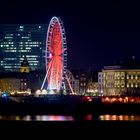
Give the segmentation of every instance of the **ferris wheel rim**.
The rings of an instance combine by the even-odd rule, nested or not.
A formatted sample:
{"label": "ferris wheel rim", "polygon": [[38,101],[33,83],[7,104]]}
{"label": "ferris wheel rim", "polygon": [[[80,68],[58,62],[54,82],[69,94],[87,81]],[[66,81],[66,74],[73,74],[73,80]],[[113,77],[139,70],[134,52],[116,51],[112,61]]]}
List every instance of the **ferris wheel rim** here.
{"label": "ferris wheel rim", "polygon": [[[61,47],[60,48],[62,52],[61,52],[62,54],[61,55],[62,61],[59,63],[61,63],[61,67],[58,71],[60,72],[59,80],[61,84],[60,83],[60,87],[62,86],[64,79],[64,77],[66,69],[67,63],[66,65],[67,59],[67,44],[66,40],[65,29],[63,25],[63,23],[61,19],[57,17],[53,17],[50,22],[48,28],[46,40],[46,71],[48,71],[47,66],[48,68],[49,62],[51,62],[52,57],[49,58],[49,55],[51,55],[51,50],[48,48],[53,48],[52,44],[50,43],[53,42],[53,33],[55,29],[58,25],[59,33],[59,35],[61,43]],[[51,83],[50,81],[53,79],[50,79],[50,74],[48,74],[48,83],[50,83],[50,84],[47,85],[50,86],[51,86]],[[56,84],[58,82],[57,80]],[[51,72],[51,69],[50,70]]]}
{"label": "ferris wheel rim", "polygon": [[[46,48],[45,57],[47,61],[47,54],[49,45],[48,47],[49,37],[49,35],[52,23],[54,24],[54,20],[56,20],[58,23],[60,27],[62,40],[62,49],[66,49],[64,47],[64,45],[67,46],[66,40],[65,29],[62,21],[59,17],[53,16],[55,17],[52,17],[48,27],[46,41]],[[47,62],[45,62],[46,64],[47,66]]]}

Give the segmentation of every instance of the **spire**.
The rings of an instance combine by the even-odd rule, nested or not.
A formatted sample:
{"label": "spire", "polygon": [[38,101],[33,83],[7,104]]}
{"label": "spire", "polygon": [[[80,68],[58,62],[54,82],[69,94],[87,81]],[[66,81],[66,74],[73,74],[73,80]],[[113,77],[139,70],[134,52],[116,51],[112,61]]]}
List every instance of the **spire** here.
{"label": "spire", "polygon": [[21,66],[29,66],[28,60],[27,60],[26,56],[25,56],[21,64]]}
{"label": "spire", "polygon": [[20,72],[26,72],[26,73],[30,72],[30,69],[28,61],[26,57],[27,56],[25,56],[23,61],[21,63]]}

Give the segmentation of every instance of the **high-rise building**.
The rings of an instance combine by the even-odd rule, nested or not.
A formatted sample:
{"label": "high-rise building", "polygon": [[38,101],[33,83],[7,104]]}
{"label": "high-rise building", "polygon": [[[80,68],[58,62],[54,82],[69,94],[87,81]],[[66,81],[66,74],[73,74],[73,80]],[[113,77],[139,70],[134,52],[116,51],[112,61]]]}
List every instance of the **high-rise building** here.
{"label": "high-rise building", "polygon": [[47,26],[48,25],[40,24],[1,24],[0,27],[0,70],[5,71],[19,71],[21,63],[24,59],[26,57],[29,63],[31,70],[40,70],[45,69],[45,51],[46,47],[45,46],[46,42]]}

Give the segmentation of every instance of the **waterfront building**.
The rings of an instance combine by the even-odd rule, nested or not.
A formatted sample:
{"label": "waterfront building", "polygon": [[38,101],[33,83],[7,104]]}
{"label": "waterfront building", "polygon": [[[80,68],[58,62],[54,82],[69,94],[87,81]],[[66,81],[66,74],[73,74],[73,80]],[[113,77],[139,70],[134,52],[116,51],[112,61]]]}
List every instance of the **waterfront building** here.
{"label": "waterfront building", "polygon": [[26,58],[24,58],[24,59],[21,63],[21,65],[20,70],[16,72],[12,72],[6,71],[0,73],[0,89],[1,93],[5,91],[11,94],[16,95],[21,95],[19,94],[24,95],[22,94],[27,95],[31,94],[31,89],[30,74],[29,75],[30,69],[29,64]]}
{"label": "waterfront building", "polygon": [[99,91],[101,94],[102,92],[104,96],[140,96],[140,62],[136,60],[137,59],[133,56],[131,59],[125,62],[122,62],[116,65],[110,66],[104,66],[104,68],[103,68],[101,73],[100,71],[98,75]]}
{"label": "waterfront building", "polygon": [[91,81],[87,83],[86,95],[94,96],[98,96],[99,95],[98,92],[99,86],[98,82],[93,82]]}
{"label": "waterfront building", "polygon": [[77,82],[76,81],[77,85],[76,83],[77,86],[75,87],[80,88],[76,90],[78,91],[77,94],[82,95],[89,95],[93,96],[95,92],[97,95],[98,89],[98,72],[94,71],[83,70],[79,69],[81,70],[71,70],[71,72],[74,78]]}
{"label": "waterfront building", "polygon": [[82,69],[78,70],[71,70],[71,72],[75,80],[79,82],[77,82],[77,87],[80,88],[76,91],[78,91],[77,94],[82,95],[84,95],[86,93],[87,79],[87,71],[85,70],[80,70]]}
{"label": "waterfront building", "polygon": [[23,73],[18,72],[15,72],[11,73],[1,73],[0,76],[0,91],[2,92],[6,91],[10,93],[12,96],[12,94],[15,95],[27,95],[31,94],[30,83],[28,76]]}

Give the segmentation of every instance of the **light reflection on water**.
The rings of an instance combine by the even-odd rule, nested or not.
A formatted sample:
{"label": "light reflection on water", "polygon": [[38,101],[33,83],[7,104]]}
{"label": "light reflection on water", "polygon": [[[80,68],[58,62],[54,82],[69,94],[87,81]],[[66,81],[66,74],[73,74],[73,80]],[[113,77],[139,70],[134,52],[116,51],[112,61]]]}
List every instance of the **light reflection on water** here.
{"label": "light reflection on water", "polygon": [[78,117],[61,115],[32,115],[34,116],[30,115],[24,115],[26,116],[17,115],[10,115],[8,116],[4,115],[0,115],[0,120],[15,121],[77,121],[81,120],[86,121],[140,121],[140,115],[112,115],[108,114],[100,115],[95,117],[94,115],[90,115],[90,114],[83,117],[79,116]]}
{"label": "light reflection on water", "polygon": [[107,114],[105,115],[101,115],[99,116],[99,120],[104,121],[140,121],[140,116],[138,115],[111,115]]}
{"label": "light reflection on water", "polygon": [[13,115],[8,116],[2,115],[0,115],[0,120],[4,120],[15,121],[74,121],[74,118],[72,116],[68,116],[54,115],[40,115],[30,116],[32,115],[21,116],[15,115],[17,116]]}

